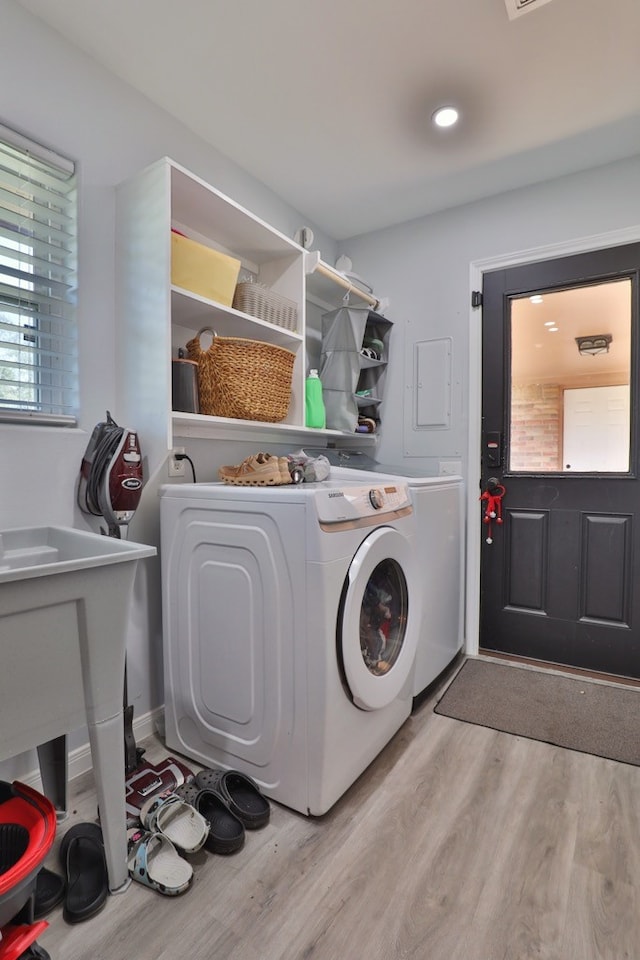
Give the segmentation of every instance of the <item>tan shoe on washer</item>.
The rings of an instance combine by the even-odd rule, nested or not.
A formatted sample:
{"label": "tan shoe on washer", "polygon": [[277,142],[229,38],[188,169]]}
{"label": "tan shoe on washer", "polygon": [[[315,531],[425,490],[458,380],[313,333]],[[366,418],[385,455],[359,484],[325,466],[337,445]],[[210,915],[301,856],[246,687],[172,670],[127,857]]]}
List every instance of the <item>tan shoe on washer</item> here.
{"label": "tan shoe on washer", "polygon": [[289,462],[287,457],[277,457],[271,454],[261,452],[256,456],[260,460],[275,462],[277,461],[281,479],[281,484],[288,484],[293,483],[289,469]]}
{"label": "tan shoe on washer", "polygon": [[289,462],[287,457],[278,457],[278,462],[281,475],[281,480],[282,484],[289,484],[293,482],[289,468]]}
{"label": "tan shoe on washer", "polygon": [[224,466],[219,469],[218,476],[225,483],[236,485],[280,485],[292,482],[286,466],[286,480],[283,476],[283,471],[280,465],[280,459],[271,455],[260,452],[256,455],[249,456],[240,464],[236,466]]}

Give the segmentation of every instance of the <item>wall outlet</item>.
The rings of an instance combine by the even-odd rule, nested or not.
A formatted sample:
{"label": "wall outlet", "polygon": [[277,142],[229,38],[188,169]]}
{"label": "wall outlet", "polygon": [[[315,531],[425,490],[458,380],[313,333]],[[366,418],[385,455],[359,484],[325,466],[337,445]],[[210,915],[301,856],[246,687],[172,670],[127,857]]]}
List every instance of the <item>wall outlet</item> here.
{"label": "wall outlet", "polygon": [[184,454],[186,450],[182,447],[175,447],[171,453],[168,460],[168,476],[171,478],[176,478],[185,477],[186,473],[186,460],[175,460],[175,454]]}
{"label": "wall outlet", "polygon": [[444,476],[461,475],[462,471],[462,464],[461,460],[448,460],[444,461],[439,461],[439,475]]}

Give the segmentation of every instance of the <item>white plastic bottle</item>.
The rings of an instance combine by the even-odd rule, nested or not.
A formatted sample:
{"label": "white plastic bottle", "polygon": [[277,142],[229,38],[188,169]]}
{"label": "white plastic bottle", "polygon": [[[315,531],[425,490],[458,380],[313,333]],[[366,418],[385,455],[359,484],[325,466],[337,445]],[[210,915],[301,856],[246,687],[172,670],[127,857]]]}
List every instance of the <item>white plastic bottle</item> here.
{"label": "white plastic bottle", "polygon": [[320,380],[316,369],[311,369],[305,383],[305,423],[307,427],[320,429],[324,429],[326,425],[326,414],[322,392],[322,384]]}

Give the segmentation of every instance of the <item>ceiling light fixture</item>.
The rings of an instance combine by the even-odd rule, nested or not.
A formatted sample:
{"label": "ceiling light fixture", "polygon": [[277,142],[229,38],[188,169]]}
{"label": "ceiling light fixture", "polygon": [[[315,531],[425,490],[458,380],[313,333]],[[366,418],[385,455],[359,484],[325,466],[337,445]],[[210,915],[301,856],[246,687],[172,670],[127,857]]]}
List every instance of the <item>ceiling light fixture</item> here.
{"label": "ceiling light fixture", "polygon": [[530,297],[530,302],[535,304],[539,304],[543,302],[543,297],[539,294],[537,294]]}
{"label": "ceiling light fixture", "polygon": [[442,128],[450,127],[456,124],[459,118],[459,112],[455,107],[449,106],[442,106],[435,111],[432,116],[432,120],[435,125]]}
{"label": "ceiling light fixture", "polygon": [[579,355],[586,355],[595,356],[609,352],[609,346],[612,341],[612,334],[602,334],[600,335],[595,335],[579,337],[575,338],[578,348]]}

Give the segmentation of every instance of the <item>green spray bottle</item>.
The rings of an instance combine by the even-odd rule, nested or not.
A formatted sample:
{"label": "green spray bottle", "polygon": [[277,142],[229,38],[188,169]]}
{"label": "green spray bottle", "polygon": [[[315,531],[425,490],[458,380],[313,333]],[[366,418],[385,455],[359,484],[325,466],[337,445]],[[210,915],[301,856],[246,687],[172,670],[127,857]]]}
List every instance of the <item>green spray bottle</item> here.
{"label": "green spray bottle", "polygon": [[322,384],[319,378],[317,369],[311,369],[305,383],[305,423],[307,427],[321,429],[326,428],[326,413],[322,393]]}

